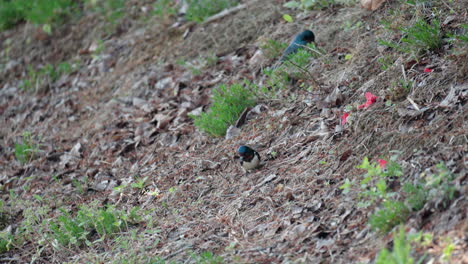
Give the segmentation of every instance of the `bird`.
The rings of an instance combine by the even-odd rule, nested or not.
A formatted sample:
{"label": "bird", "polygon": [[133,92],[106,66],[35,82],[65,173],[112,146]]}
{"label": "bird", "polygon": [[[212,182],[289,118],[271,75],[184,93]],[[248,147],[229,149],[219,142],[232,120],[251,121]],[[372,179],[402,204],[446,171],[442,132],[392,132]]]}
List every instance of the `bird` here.
{"label": "bird", "polygon": [[286,61],[291,54],[295,53],[304,46],[310,43],[315,41],[315,37],[314,33],[310,30],[304,30],[304,31],[297,35],[289,45],[284,51],[280,59],[280,63]]}
{"label": "bird", "polygon": [[258,152],[247,146],[243,145],[239,147],[238,151],[237,151],[240,157],[240,162],[242,167],[246,170],[252,170],[256,168],[260,163],[260,156]]}

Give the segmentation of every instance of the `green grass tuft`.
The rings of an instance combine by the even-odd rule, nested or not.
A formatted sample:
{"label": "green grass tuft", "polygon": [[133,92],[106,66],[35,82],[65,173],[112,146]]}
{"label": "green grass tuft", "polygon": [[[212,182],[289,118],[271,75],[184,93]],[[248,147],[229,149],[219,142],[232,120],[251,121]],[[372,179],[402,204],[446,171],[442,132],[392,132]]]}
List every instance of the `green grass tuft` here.
{"label": "green grass tuft", "polygon": [[222,85],[218,88],[213,90],[213,102],[208,112],[203,113],[199,116],[191,116],[194,120],[195,126],[212,136],[221,136],[225,135],[227,128],[237,120],[244,109],[255,105],[255,99],[251,92],[247,87],[251,85],[247,82],[245,86],[241,84],[234,84],[230,86]]}
{"label": "green grass tuft", "polygon": [[[399,230],[395,230],[394,234],[393,249],[391,252],[386,249],[381,250],[376,260],[375,264],[414,264],[415,262],[414,258],[411,255],[412,248],[411,245],[411,241],[406,234],[404,226],[400,226]],[[421,258],[417,263],[422,263],[423,258]]]}
{"label": "green grass tuft", "polygon": [[212,15],[216,14],[227,8],[237,5],[238,1],[230,0],[187,0],[188,8],[186,14],[186,18],[190,21],[194,21],[201,24],[204,20]]}
{"label": "green grass tuft", "polygon": [[390,231],[394,227],[399,224],[405,221],[409,215],[410,211],[403,202],[392,200],[388,200],[383,202],[383,207],[380,209],[370,217],[369,222],[373,230],[378,231],[382,233],[386,233]]}

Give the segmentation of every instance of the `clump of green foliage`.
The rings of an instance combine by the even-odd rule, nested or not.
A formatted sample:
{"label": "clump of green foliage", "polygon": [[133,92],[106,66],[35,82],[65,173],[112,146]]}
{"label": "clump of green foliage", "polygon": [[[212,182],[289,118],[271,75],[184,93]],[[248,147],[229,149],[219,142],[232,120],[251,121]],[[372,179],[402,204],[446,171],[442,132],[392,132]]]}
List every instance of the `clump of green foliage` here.
{"label": "clump of green foliage", "polygon": [[[429,200],[437,199],[442,201],[443,205],[447,207],[447,202],[453,199],[455,194],[455,187],[451,183],[453,176],[442,162],[437,165],[435,174],[428,175],[426,178],[415,184],[405,183],[399,196],[396,192],[391,192],[388,188],[387,181],[396,181],[403,173],[401,166],[395,162],[396,155],[389,162],[385,162],[385,168],[375,162],[370,162],[366,156],[362,163],[357,167],[367,171],[360,183],[360,191],[358,196],[361,200],[358,204],[359,207],[377,206],[376,212],[371,215],[369,219],[369,224],[373,229],[382,233],[387,233],[395,226],[406,221],[411,212],[420,211]],[[354,182],[346,179],[345,183],[340,188],[345,194],[349,192]],[[394,199],[398,196],[402,197],[399,199]]]}
{"label": "clump of green foliage", "polygon": [[9,229],[5,229],[6,226],[8,226],[9,218],[10,218],[8,214],[4,209],[4,204],[3,200],[0,200],[0,249],[0,253],[2,253],[10,250],[14,238]]}
{"label": "clump of green foliage", "polygon": [[[403,225],[398,229],[400,230],[395,230],[394,235],[393,244],[393,248],[392,252],[387,249],[382,249],[379,254],[376,260],[375,264],[414,264],[416,260],[411,256],[412,246],[411,247],[412,238],[408,237],[411,235],[406,235],[405,229]],[[425,258],[420,258],[416,263],[421,263]]]}
{"label": "clump of green foliage", "polygon": [[76,5],[75,1],[69,0],[15,0],[11,1],[7,0],[0,0],[0,30],[3,30],[11,28],[19,22],[23,20],[37,25],[48,25],[44,28],[50,30],[52,24],[60,21],[65,17],[70,14],[72,10]]}
{"label": "clump of green foliage", "polygon": [[86,2],[88,9],[99,14],[107,23],[105,29],[110,33],[114,31],[116,27],[121,21],[125,15],[125,0],[108,0],[102,1],[90,0],[86,0]]}
{"label": "clump of green foliage", "polygon": [[54,221],[50,223],[50,230],[53,239],[63,246],[74,245],[78,246],[84,242],[88,243],[92,232],[96,232],[101,239],[112,235],[123,230],[126,230],[130,221],[135,221],[139,219],[138,212],[139,208],[135,208],[128,213],[124,211],[118,210],[113,206],[107,206],[107,208],[96,208],[96,206],[82,206],[75,216],[73,216],[68,212],[62,209],[62,214]]}
{"label": "clump of green foliage", "polygon": [[153,5],[153,9],[152,14],[161,18],[165,18],[175,14],[177,13],[177,9],[176,2],[172,0],[157,0]]}
{"label": "clump of green foliage", "polygon": [[284,4],[285,7],[289,8],[293,8],[305,10],[322,9],[330,7],[335,4],[336,4],[336,0],[302,0],[298,1],[290,1]]}
{"label": "clump of green foliage", "polygon": [[30,132],[24,132],[22,136],[22,142],[18,143],[15,143],[15,156],[18,161],[22,164],[24,164],[30,161],[35,158],[35,156],[39,151],[39,145]]}
{"label": "clump of green foliage", "polygon": [[[308,80],[313,79],[307,68],[312,59],[317,59],[323,54],[323,50],[316,47],[314,43],[310,43],[294,53],[289,55],[287,59],[275,68],[265,69],[263,73],[268,77],[269,77],[266,82],[266,87],[259,89],[260,97],[276,98],[277,93],[285,89],[290,83],[290,79],[303,79]],[[269,45],[271,50],[276,50],[280,46],[276,45]]]}
{"label": "clump of green foliage", "polygon": [[[398,27],[397,30],[401,33],[403,37],[401,38],[400,43],[396,43],[389,41],[379,40],[379,44],[387,46],[395,49],[401,52],[412,54],[416,59],[419,55],[429,51],[434,51],[442,47],[443,41],[442,39],[443,35],[441,29],[440,20],[435,19],[430,23],[428,23],[422,19],[418,19],[412,26],[406,27]],[[384,26],[388,29],[390,29],[388,22],[383,22]]]}
{"label": "clump of green foliage", "polygon": [[227,128],[237,120],[244,109],[255,105],[255,100],[251,91],[247,88],[251,85],[246,81],[245,85],[239,84],[234,84],[230,86],[222,85],[218,88],[213,90],[212,104],[208,112],[203,113],[199,116],[191,116],[194,120],[195,126],[213,136],[223,136],[226,132]]}
{"label": "clump of green foliage", "polygon": [[390,231],[393,227],[399,224],[404,222],[408,218],[410,211],[403,202],[395,200],[387,200],[382,203],[381,207],[378,211],[371,215],[369,219],[369,223],[373,229],[378,231],[382,233],[386,233]]}
{"label": "clump of green foliage", "polygon": [[63,75],[70,74],[79,67],[79,63],[72,64],[68,62],[61,62],[55,66],[51,64],[47,64],[38,70],[34,69],[32,65],[27,65],[27,75],[22,84],[20,88],[25,91],[37,91],[41,87],[46,84],[50,84],[56,81]]}
{"label": "clump of green foliage", "polygon": [[279,42],[272,39],[268,39],[265,43],[261,44],[260,47],[264,53],[266,57],[270,59],[277,58],[281,55],[283,51],[287,48],[288,44]]}
{"label": "clump of green foliage", "polygon": [[[238,0],[188,0],[184,3],[187,4],[187,8],[185,16],[187,20],[192,21],[199,23],[203,22],[207,18],[212,15],[214,15],[227,8],[232,7],[238,4]],[[152,14],[160,18],[165,19],[176,14],[179,7],[176,1],[170,0],[157,0],[153,5],[153,9]]]}
{"label": "clump of green foliage", "polygon": [[220,256],[217,256],[215,255],[211,252],[203,252],[199,255],[195,254],[191,254],[192,259],[196,262],[194,263],[203,264],[220,264],[225,263],[224,259]]}
{"label": "clump of green foliage", "polygon": [[187,0],[188,7],[187,11],[185,15],[187,20],[196,22],[200,23],[210,16],[216,14],[225,9],[237,5],[238,1],[232,0]]}

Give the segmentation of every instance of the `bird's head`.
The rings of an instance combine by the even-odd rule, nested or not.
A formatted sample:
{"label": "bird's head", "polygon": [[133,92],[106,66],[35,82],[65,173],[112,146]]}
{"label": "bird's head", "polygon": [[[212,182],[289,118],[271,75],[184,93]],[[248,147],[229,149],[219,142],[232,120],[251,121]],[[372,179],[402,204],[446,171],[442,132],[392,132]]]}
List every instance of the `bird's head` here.
{"label": "bird's head", "polygon": [[239,157],[240,156],[244,158],[248,158],[253,157],[254,153],[253,149],[249,148],[251,147],[244,146],[240,146],[238,150]]}
{"label": "bird's head", "polygon": [[313,42],[315,41],[315,37],[314,33],[310,30],[304,30],[304,31],[300,33],[297,37],[298,40],[307,42],[308,43]]}

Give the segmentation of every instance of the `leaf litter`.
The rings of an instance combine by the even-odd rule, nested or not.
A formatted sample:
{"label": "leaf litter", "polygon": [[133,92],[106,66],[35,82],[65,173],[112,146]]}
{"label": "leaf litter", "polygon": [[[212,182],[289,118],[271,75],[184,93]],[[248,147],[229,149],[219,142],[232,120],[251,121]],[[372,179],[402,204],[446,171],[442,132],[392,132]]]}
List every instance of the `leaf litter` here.
{"label": "leaf litter", "polygon": [[[285,90],[281,102],[262,102],[264,107],[244,120],[238,131],[228,138],[211,138],[197,131],[187,113],[208,109],[212,88],[219,84],[261,78],[255,63],[249,63],[259,49],[251,44],[264,35],[286,40],[299,26],[281,21],[281,6],[265,1],[254,1],[251,12],[234,13],[203,26],[196,26],[184,39],[162,28],[146,28],[106,39],[106,56],[91,60],[88,53],[79,54],[85,63],[80,69],[47,93],[22,93],[18,87],[19,82],[11,68],[2,72],[0,108],[2,115],[1,133],[4,143],[0,150],[1,181],[3,199],[8,200],[8,192],[13,191],[22,199],[32,199],[33,195],[40,195],[46,201],[59,197],[55,205],[70,208],[96,201],[103,205],[109,203],[124,208],[139,206],[152,212],[158,232],[146,234],[144,241],[135,241],[135,248],[147,248],[145,254],[183,263],[193,252],[210,251],[230,262],[253,263],[370,263],[391,238],[378,236],[366,226],[371,209],[358,208],[355,196],[344,194],[340,188],[345,180],[363,174],[356,167],[367,155],[375,160],[397,150],[407,178],[414,180],[424,171],[443,161],[457,178],[459,197],[444,209],[432,201],[420,212],[410,217],[408,224],[415,229],[434,233],[440,241],[450,232],[459,254],[463,254],[466,207],[466,76],[454,81],[453,76],[460,76],[458,66],[441,57],[432,58],[433,62],[444,66],[444,71],[419,76],[412,70],[407,74],[419,82],[409,98],[423,106],[419,111],[406,101],[395,101],[396,108],[391,108],[375,97],[385,98],[389,81],[401,75],[399,64],[381,73],[374,70],[369,62],[377,57],[376,48],[364,50],[362,46],[375,47],[375,40],[360,28],[361,36],[350,37],[345,31],[341,35],[333,14],[314,11],[299,19],[300,24],[314,22],[319,44],[327,50],[340,50],[355,46],[360,52],[351,65],[344,65],[333,52],[329,56],[332,68],[320,61],[311,66],[322,85],[316,96],[299,89],[289,91],[297,96],[291,100]],[[39,44],[39,53],[28,47],[24,53],[13,50],[14,61],[39,63],[40,51],[51,57],[77,56],[72,51],[93,41],[81,31],[82,41],[71,41],[69,35],[57,40],[64,45],[47,49]],[[15,160],[12,148],[23,130],[41,136],[39,158],[23,166]],[[56,252],[49,246],[35,257],[41,262],[88,261],[93,254],[102,254],[98,245],[73,251]],[[247,174],[242,171],[235,157],[235,150],[240,143],[252,145],[266,158],[259,169]],[[188,61],[203,51],[214,51],[220,60],[197,75],[186,67],[174,63],[173,59],[183,54]],[[31,261],[32,255],[25,253],[38,245],[28,244],[3,255],[19,263]],[[351,12],[371,26],[379,20],[367,17],[365,12],[346,7],[334,11]],[[363,94],[369,95],[363,110],[343,113],[347,104],[359,108]],[[30,28],[23,26],[6,35],[19,41]],[[430,256],[436,260],[443,250],[435,243]],[[127,187],[143,178],[143,189]],[[81,193],[73,183],[78,180],[83,182]],[[121,192],[114,191],[116,186],[128,186]],[[111,249],[112,241],[106,240],[103,245]],[[112,261],[112,256],[101,256],[103,260]],[[379,162],[383,168],[387,162],[381,158]],[[232,29],[232,35],[226,35],[226,29]],[[24,70],[24,64],[12,68]],[[385,15],[382,8],[376,15]],[[12,219],[8,226],[18,224]]]}

